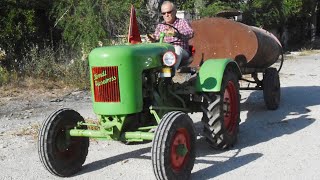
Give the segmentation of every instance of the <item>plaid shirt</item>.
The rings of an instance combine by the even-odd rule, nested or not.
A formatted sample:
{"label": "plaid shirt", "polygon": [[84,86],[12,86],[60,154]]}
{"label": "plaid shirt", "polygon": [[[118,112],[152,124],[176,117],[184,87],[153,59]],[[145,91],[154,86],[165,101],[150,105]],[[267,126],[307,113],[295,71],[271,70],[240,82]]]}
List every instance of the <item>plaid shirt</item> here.
{"label": "plaid shirt", "polygon": [[[189,52],[189,47],[188,40],[192,38],[194,33],[190,25],[187,21],[183,19],[177,18],[173,24],[170,24],[177,28],[182,35],[184,35],[184,37],[179,39],[176,37],[170,36],[172,37],[166,36],[165,35],[164,42],[169,42],[176,41],[176,42],[172,43],[175,45],[179,45],[180,46],[188,52]],[[162,24],[158,24],[155,31],[154,36],[157,38],[155,39],[159,39],[160,33],[161,32],[165,32],[166,30],[171,28],[170,26]],[[177,41],[175,40],[179,40]]]}

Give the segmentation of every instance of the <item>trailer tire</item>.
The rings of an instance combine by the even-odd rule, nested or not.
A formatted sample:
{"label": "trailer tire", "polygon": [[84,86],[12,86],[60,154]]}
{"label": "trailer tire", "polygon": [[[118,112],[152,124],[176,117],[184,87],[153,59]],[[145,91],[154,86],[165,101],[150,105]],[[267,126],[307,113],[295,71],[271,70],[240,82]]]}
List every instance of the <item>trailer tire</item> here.
{"label": "trailer tire", "polygon": [[222,150],[231,147],[236,143],[239,130],[240,116],[240,101],[239,86],[238,77],[234,71],[230,68],[225,70],[221,87],[221,91],[216,93],[214,92],[204,94],[205,100],[202,106],[203,114],[202,121],[204,125],[203,133],[206,139],[210,146],[216,149]]}
{"label": "trailer tire", "polygon": [[[78,122],[84,122],[83,117],[77,112],[71,109],[64,108],[56,111],[51,114],[43,123],[41,128],[39,132],[38,143],[38,152],[40,160],[43,165],[48,171],[54,175],[62,177],[67,177],[71,176],[79,171],[85,161],[86,157],[88,153],[89,142],[89,138],[85,137],[66,137],[66,130],[76,127]],[[86,125],[85,127],[80,127],[83,129],[87,129]]]}
{"label": "trailer tire", "polygon": [[152,145],[151,153],[151,157],[153,169],[155,175],[157,180],[169,179],[173,179],[182,180],[189,179],[192,170],[194,165],[195,157],[195,143],[196,139],[195,130],[191,118],[186,114],[182,112],[177,111],[173,111],[164,115],[159,124],[156,130]]}
{"label": "trailer tire", "polygon": [[264,99],[267,109],[271,110],[275,110],[278,109],[280,102],[280,97],[281,93],[280,88],[280,83],[278,71],[277,72],[276,68],[267,68],[263,76],[263,93]]}

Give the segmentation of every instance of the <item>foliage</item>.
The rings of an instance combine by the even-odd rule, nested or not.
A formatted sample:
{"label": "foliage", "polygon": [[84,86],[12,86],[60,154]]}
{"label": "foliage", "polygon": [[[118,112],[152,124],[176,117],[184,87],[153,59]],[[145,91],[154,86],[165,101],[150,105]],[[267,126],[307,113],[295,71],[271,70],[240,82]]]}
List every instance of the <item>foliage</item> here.
{"label": "foliage", "polygon": [[300,13],[302,10],[303,5],[303,1],[299,0],[284,0],[283,4],[284,6],[284,15],[286,18],[287,21],[288,19],[288,17],[296,17],[296,18],[300,16],[301,15]]}
{"label": "foliage", "polygon": [[22,50],[23,48],[29,40],[34,40],[38,39],[36,33],[37,35],[37,26],[35,22],[36,18],[35,10],[29,9],[24,9],[17,7],[5,3],[0,6],[0,46],[7,54],[6,58],[10,58],[14,61],[6,62],[8,66],[17,66],[19,60],[22,55]]}
{"label": "foliage", "polygon": [[52,16],[55,20],[55,26],[56,26],[62,29],[62,34],[65,41],[73,47],[80,49],[83,48],[88,52],[91,48],[96,46],[99,40],[105,37],[105,32],[101,24],[102,22],[97,13],[99,8],[99,4],[95,1],[87,0],[75,0],[71,1],[67,0],[61,0],[59,1],[55,1],[53,5]]}
{"label": "foliage", "polygon": [[[71,0],[73,1],[65,0],[54,1],[52,13],[51,14],[55,20],[55,24],[62,30],[64,40],[78,50],[82,49],[86,53],[90,52],[92,48],[97,47],[99,40],[104,44],[110,44],[110,41],[114,36],[127,33],[128,27],[131,1],[129,0],[122,1],[120,4],[118,0]],[[137,9],[141,9],[141,11],[137,11],[137,15],[138,15],[145,10],[144,1],[137,1],[134,3]]]}
{"label": "foliage", "polygon": [[0,67],[0,85],[7,84],[8,83],[10,79],[10,75],[8,71],[9,70],[7,70],[1,66]]}
{"label": "foliage", "polygon": [[5,59],[6,55],[6,52],[0,48],[0,62]]}
{"label": "foliage", "polygon": [[196,0],[174,0],[176,1],[171,1],[174,2],[176,5],[178,10],[184,10],[189,12],[193,12],[194,11],[195,3]]}
{"label": "foliage", "polygon": [[282,25],[285,21],[285,16],[284,11],[283,0],[251,0],[244,6],[242,6],[244,14],[243,15],[246,23],[252,25],[265,27],[264,28],[278,27]]}
{"label": "foliage", "polygon": [[19,78],[18,79],[18,75],[17,72],[16,72],[12,70],[8,70],[4,67],[0,65],[0,86],[3,85],[5,85],[13,82],[17,82]]}
{"label": "foliage", "polygon": [[214,1],[214,2],[209,4],[208,6],[201,9],[200,10],[200,16],[203,17],[212,17],[216,16],[216,14],[222,11],[236,9],[238,8],[238,4],[234,3],[229,3],[222,1]]}
{"label": "foliage", "polygon": [[[42,77],[47,79],[62,80],[79,87],[89,87],[89,74],[87,56],[92,49],[98,46],[99,41],[104,45],[112,45],[116,40],[118,35],[126,35],[128,30],[130,7],[133,3],[135,7],[141,34],[149,33],[154,30],[153,26],[157,21],[159,16],[158,9],[153,9],[157,16],[153,17],[146,5],[152,0],[60,0],[53,1],[46,0],[1,0],[0,6],[0,85],[14,81],[20,76]],[[287,28],[293,40],[301,42],[310,37],[315,20],[314,16],[317,12],[317,0],[171,0],[176,4],[178,9],[187,11],[192,14],[200,12],[201,17],[211,17],[224,10],[240,9],[243,13],[243,23],[256,26],[262,26],[266,29],[277,29],[281,31]],[[164,0],[153,0],[153,4]]]}
{"label": "foliage", "polygon": [[89,89],[90,85],[89,70],[89,65],[87,60],[75,59],[77,60],[72,61],[72,62],[68,67],[65,75],[64,82],[74,87],[76,87],[82,89]]}
{"label": "foliage", "polygon": [[36,45],[32,45],[29,52],[25,54],[25,59],[26,63],[23,68],[26,75],[31,76],[37,78],[42,77],[40,78],[51,79],[56,79],[60,78],[63,73],[63,70],[59,67],[59,63],[57,61],[56,54],[53,48],[49,46],[43,47],[45,48],[40,48]]}
{"label": "foliage", "polygon": [[68,49],[62,45],[55,49],[51,46],[46,46],[40,49],[37,45],[33,45],[30,49],[30,51],[26,54],[24,58],[28,60],[24,67],[24,72],[26,76],[32,77],[36,79],[40,78],[50,80],[59,81],[61,80],[71,86],[77,87],[83,89],[87,89],[89,86],[89,75],[88,62],[86,58],[82,59],[83,55],[76,53],[69,53],[73,50]]}

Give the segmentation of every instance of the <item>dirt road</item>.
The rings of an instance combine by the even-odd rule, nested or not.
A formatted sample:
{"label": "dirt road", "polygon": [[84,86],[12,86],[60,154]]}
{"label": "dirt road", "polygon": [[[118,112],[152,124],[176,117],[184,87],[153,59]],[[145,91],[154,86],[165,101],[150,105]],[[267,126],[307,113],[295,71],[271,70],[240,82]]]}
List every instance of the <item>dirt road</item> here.
{"label": "dirt road", "polygon": [[[282,92],[280,108],[274,112],[266,110],[261,91],[241,91],[241,119],[239,140],[236,146],[228,151],[213,151],[199,135],[197,142],[197,156],[191,179],[307,179],[319,179],[320,175],[319,167],[320,161],[320,53],[306,56],[296,56],[287,58],[280,74]],[[55,89],[49,92],[29,91],[25,94],[23,88],[19,91],[0,96],[0,179],[59,179],[46,171],[42,166],[38,157],[35,138],[38,125],[54,110],[63,107],[73,108],[86,118],[95,119],[91,105],[90,92],[77,91],[71,93],[67,90]],[[89,153],[82,171],[69,179],[154,179],[151,163],[151,156],[150,151],[151,143],[136,145],[124,145],[118,142],[92,140],[90,144]],[[201,114],[192,114],[197,129],[197,133],[201,133]]]}

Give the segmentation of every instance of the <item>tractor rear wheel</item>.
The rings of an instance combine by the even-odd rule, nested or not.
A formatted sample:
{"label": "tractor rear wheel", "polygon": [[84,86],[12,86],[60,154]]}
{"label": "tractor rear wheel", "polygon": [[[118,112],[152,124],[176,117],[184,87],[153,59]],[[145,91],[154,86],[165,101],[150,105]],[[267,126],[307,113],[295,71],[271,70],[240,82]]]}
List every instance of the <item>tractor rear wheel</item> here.
{"label": "tractor rear wheel", "polygon": [[[67,177],[79,172],[85,160],[88,153],[89,142],[89,138],[85,137],[71,137],[67,135],[67,131],[72,128],[76,127],[78,122],[84,122],[83,118],[80,114],[75,111],[71,109],[64,108],[56,111],[51,114],[43,123],[41,128],[39,132],[38,145],[38,152],[41,162],[48,171],[53,174],[57,176],[63,177]],[[81,127],[82,129],[86,129],[86,127]]]}
{"label": "tractor rear wheel", "polygon": [[263,76],[263,91],[264,99],[267,109],[271,110],[275,110],[279,107],[280,101],[280,84],[279,75],[276,68],[267,68]]}
{"label": "tractor rear wheel", "polygon": [[195,157],[195,140],[196,142],[195,130],[191,118],[186,114],[182,112],[177,111],[173,111],[164,115],[161,121],[156,130],[154,140],[153,138],[152,150],[151,148],[153,170],[157,180],[167,179],[171,179],[184,180],[189,178],[194,165]]}
{"label": "tractor rear wheel", "polygon": [[220,92],[216,93],[209,93],[205,94],[206,103],[202,106],[203,112],[203,116],[202,121],[204,124],[204,128],[203,132],[205,137],[207,141],[213,148],[218,149],[226,149],[233,146],[236,142],[239,129],[240,117],[240,104],[239,85],[237,75],[230,69],[226,69],[224,74]]}

